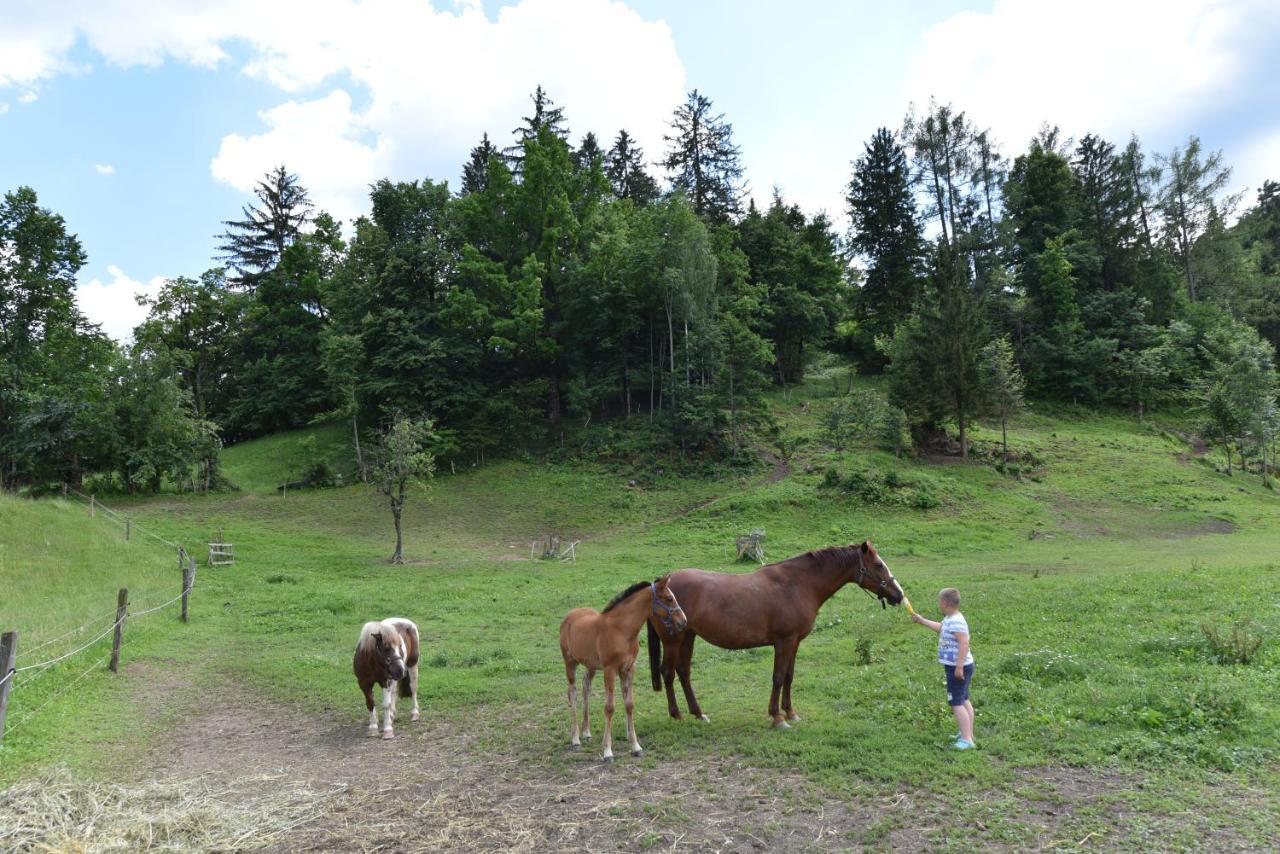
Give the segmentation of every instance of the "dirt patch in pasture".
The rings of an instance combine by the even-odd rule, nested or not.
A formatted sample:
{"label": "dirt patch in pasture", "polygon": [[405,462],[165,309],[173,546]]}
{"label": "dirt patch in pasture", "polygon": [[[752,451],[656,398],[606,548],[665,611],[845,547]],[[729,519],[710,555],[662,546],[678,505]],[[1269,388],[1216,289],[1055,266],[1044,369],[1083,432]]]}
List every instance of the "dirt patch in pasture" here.
{"label": "dirt patch in pasture", "polygon": [[[480,709],[474,725],[425,717],[415,725],[402,714],[394,741],[368,738],[357,715],[312,714],[250,695],[232,685],[218,691],[219,702],[184,721],[135,771],[146,781],[199,781],[252,799],[251,779],[264,792],[299,786],[328,793],[314,818],[262,842],[272,851],[571,851],[698,850],[735,852],[923,848],[981,845],[984,850],[1052,850],[1081,847],[1164,849],[1182,847],[1171,834],[1221,834],[1195,817],[1135,815],[1127,796],[1143,785],[1142,778],[1067,767],[1013,771],[1010,786],[956,795],[915,789],[868,788],[863,794],[837,796],[797,774],[753,767],[734,757],[629,757],[622,742],[615,764],[601,764],[596,740],[577,753],[559,745],[529,746],[563,736],[546,715]],[[1227,848],[1248,849],[1246,838],[1215,836]],[[1230,801],[1233,785],[1214,788],[1214,797]]]}

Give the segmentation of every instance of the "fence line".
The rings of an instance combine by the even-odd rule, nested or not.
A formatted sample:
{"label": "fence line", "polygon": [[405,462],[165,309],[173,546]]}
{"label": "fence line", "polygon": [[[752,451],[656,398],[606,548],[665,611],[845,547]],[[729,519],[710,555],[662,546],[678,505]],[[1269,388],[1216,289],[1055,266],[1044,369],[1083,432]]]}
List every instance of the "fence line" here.
{"label": "fence line", "polygon": [[43,711],[55,701],[63,696],[73,687],[85,678],[91,672],[106,663],[111,658],[109,654],[101,659],[97,659],[87,668],[53,695],[45,700],[40,706],[33,710],[24,714],[20,719],[5,728],[4,732],[0,734],[0,740],[6,734],[18,729],[39,713]]}
{"label": "fence line", "polygon": [[[138,611],[129,610],[128,589],[120,589],[114,620],[92,638],[74,649],[38,662],[16,666],[18,632],[0,633],[0,669],[6,670],[0,678],[0,744],[8,733],[20,727],[65,694],[101,664],[110,661],[109,670],[116,671],[123,642],[125,624],[131,618],[144,617],[182,602],[180,618],[185,623],[188,619],[188,599],[195,586],[195,561],[183,547],[135,525],[125,518],[126,536],[132,527],[177,550],[183,587],[178,595],[160,604]],[[60,663],[79,655],[99,643],[114,632],[114,637],[110,654],[92,664],[33,710],[26,713],[17,722],[6,726],[5,719],[10,698],[17,687],[37,681]],[[83,632],[95,623],[100,616],[24,652],[25,657]],[[95,497],[89,496],[91,510],[101,509],[120,522],[118,514],[98,504]],[[67,492],[86,498],[82,494],[68,487]],[[19,680],[18,674],[31,674]]]}
{"label": "fence line", "polygon": [[100,509],[110,516],[116,521],[127,526],[125,531],[136,530],[175,550],[183,550],[183,546],[167,539],[134,522],[130,519],[122,516],[117,512],[98,501],[94,495],[88,496],[68,486],[66,490],[67,494],[72,494],[90,502],[91,511]]}
{"label": "fence line", "polygon": [[98,616],[93,618],[80,626],[54,638],[43,642],[28,650],[24,650],[19,656],[30,656],[37,651],[81,632],[97,621],[110,616],[116,612],[114,608]]}

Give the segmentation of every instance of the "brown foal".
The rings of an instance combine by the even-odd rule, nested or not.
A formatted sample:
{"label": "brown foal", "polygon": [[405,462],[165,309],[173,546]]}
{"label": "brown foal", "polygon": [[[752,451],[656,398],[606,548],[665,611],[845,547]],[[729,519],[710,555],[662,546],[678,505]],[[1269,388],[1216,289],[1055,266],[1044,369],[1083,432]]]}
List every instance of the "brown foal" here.
{"label": "brown foal", "polygon": [[[670,624],[674,630],[682,630],[687,620],[665,576],[652,582],[641,582],[631,586],[613,599],[601,613],[589,608],[574,609],[564,618],[560,630],[560,643],[568,685],[567,695],[571,715],[572,733],[571,744],[575,749],[581,746],[580,738],[590,738],[588,707],[591,683],[597,670],[603,670],[605,682],[605,729],[603,743],[603,761],[612,762],[612,724],[615,680],[621,678],[623,688],[628,737],[632,756],[640,756],[643,752],[636,735],[634,723],[634,664],[639,652],[638,634],[647,620],[655,618]],[[583,709],[580,729],[577,715],[575,683],[579,664],[587,669],[582,690]]]}

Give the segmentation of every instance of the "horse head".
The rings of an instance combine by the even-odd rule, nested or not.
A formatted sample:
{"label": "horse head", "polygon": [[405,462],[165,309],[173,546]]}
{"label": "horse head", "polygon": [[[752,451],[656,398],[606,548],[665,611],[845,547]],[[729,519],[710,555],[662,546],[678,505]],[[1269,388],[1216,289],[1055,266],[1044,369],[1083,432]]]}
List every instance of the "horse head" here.
{"label": "horse head", "polygon": [[403,643],[398,635],[388,638],[384,636],[384,632],[374,632],[371,636],[375,644],[375,650],[391,680],[396,681],[404,679],[409,674],[404,659]]}
{"label": "horse head", "polygon": [[651,614],[663,624],[670,633],[677,634],[682,633],[687,625],[687,618],[669,585],[669,575],[664,575],[654,581],[651,585],[652,597]]}
{"label": "horse head", "polygon": [[882,607],[886,607],[886,602],[898,606],[905,598],[905,594],[887,565],[875,549],[868,538],[860,545],[852,547],[856,550],[858,564],[853,580],[881,600]]}

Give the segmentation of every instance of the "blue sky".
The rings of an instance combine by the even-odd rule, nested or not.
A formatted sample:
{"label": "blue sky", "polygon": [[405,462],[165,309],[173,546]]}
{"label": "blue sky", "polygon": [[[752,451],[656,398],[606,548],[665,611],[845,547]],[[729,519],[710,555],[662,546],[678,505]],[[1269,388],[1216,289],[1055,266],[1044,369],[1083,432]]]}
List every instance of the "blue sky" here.
{"label": "blue sky", "polygon": [[300,173],[318,203],[345,219],[363,212],[364,188],[377,177],[457,179],[460,163],[483,129],[500,138],[515,125],[533,86],[541,81],[565,108],[575,135],[590,129],[607,139],[624,125],[658,158],[665,120],[685,90],[696,87],[712,97],[734,126],[754,195],[765,198],[775,184],[809,210],[826,209],[842,224],[841,188],[864,139],[880,124],[897,127],[909,102],[935,95],[964,109],[1014,156],[1043,120],[1054,120],[1071,136],[1095,130],[1121,142],[1136,131],[1150,149],[1166,151],[1193,133],[1225,152],[1249,198],[1264,177],[1280,178],[1280,22],[1273,0],[1149,0],[840,2],[534,0],[506,3],[409,0],[222,0],[0,2],[0,191],[27,184],[78,233],[91,259],[82,274],[81,305],[111,333],[122,337],[138,318],[132,294],[153,290],[164,277],[197,274],[211,264],[219,222],[235,215],[255,177],[281,160]]}

